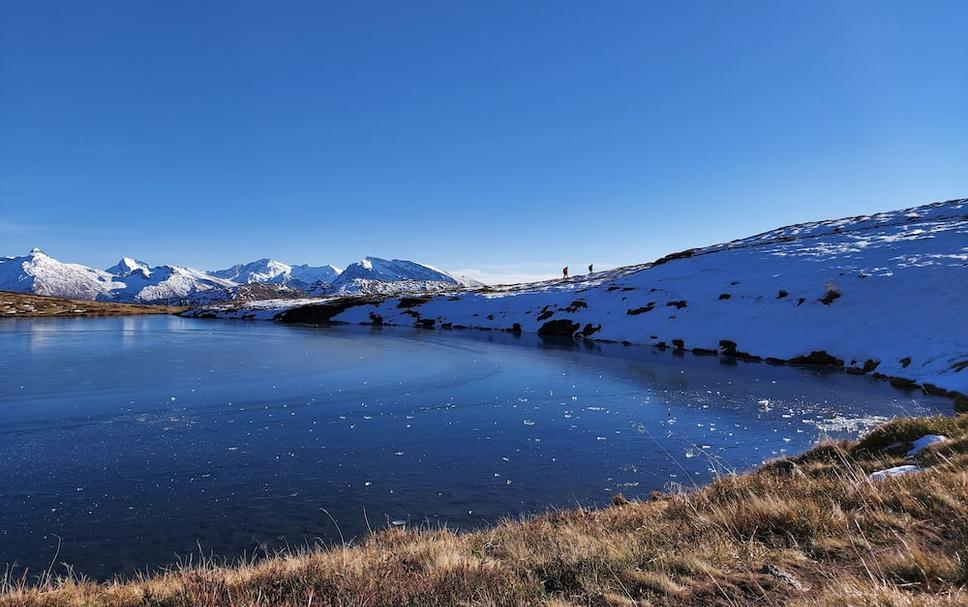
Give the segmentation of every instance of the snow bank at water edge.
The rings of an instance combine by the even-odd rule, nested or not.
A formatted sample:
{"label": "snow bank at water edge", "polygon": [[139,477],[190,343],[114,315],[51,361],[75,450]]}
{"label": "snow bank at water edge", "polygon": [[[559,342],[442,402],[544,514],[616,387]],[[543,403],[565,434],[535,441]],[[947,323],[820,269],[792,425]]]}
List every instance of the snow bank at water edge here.
{"label": "snow bank at water edge", "polygon": [[415,297],[335,299],[280,306],[198,310],[196,314],[273,318],[286,322],[336,322],[404,325],[443,329],[472,327],[630,342],[691,351],[789,362],[839,365],[854,373],[875,373],[938,389],[968,393],[968,255],[968,198],[872,215],[789,226],[740,240],[670,255],[655,262],[562,280]]}

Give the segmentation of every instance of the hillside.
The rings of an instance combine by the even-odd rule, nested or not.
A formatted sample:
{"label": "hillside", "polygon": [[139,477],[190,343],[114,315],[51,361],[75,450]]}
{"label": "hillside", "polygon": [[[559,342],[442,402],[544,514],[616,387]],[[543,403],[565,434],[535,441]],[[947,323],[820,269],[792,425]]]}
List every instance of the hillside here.
{"label": "hillside", "polygon": [[63,263],[48,255],[42,249],[34,248],[25,256],[0,258],[0,290],[70,298],[94,300],[106,298],[113,289],[124,288],[124,284],[118,281],[117,277],[105,271],[97,270],[78,264]]}
{"label": "hillside", "polygon": [[0,291],[0,318],[53,317],[104,316],[154,314],[173,314],[187,310],[184,307],[149,305],[78,300]]}
{"label": "hillside", "polygon": [[[722,476],[708,486],[691,492],[656,493],[651,500],[629,502],[617,495],[611,507],[595,511],[579,508],[463,534],[445,529],[384,529],[365,538],[360,544],[326,548],[318,546],[254,562],[221,565],[202,556],[166,572],[136,580],[100,584],[45,575],[34,588],[10,579],[0,590],[0,607],[57,607],[76,604],[109,607],[227,606],[288,607],[315,605],[419,606],[432,605],[546,606],[741,605],[948,607],[968,604],[968,553],[968,416],[895,420],[856,442],[823,443],[801,456],[772,462],[747,474]],[[886,475],[882,471],[902,466],[913,473]],[[946,437],[925,447],[925,436]]]}
{"label": "hillside", "polygon": [[239,308],[209,308],[193,311],[194,315],[274,319],[286,322],[388,324],[441,329],[479,328],[618,341],[767,361],[836,365],[857,373],[873,373],[893,378],[898,385],[920,385],[929,390],[968,393],[968,315],[959,313],[968,299],[968,198],[878,214],[789,226],[736,241],[675,253],[654,262],[561,280],[408,298],[337,298],[324,301],[258,302]]}

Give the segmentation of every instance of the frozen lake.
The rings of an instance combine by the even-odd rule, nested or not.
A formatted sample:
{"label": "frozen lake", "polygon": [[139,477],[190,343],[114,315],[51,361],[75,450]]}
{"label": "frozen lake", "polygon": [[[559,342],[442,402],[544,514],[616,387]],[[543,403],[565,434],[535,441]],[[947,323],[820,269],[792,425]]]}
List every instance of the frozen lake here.
{"label": "frozen lake", "polygon": [[804,451],[822,434],[851,437],[879,418],[952,411],[948,400],[901,392],[869,378],[752,363],[727,364],[718,359],[609,344],[575,345],[501,333],[426,331],[353,327],[315,328],[235,321],[193,320],[170,317],[0,320],[0,562],[42,571],[56,557],[98,578],[168,564],[201,548],[226,556],[257,553],[261,548],[339,540],[326,509],[348,539],[367,531],[365,515],[373,529],[404,521],[474,528],[506,516],[558,507],[605,504],[617,492],[633,498],[676,484],[692,487],[723,471],[746,469],[781,454]]}

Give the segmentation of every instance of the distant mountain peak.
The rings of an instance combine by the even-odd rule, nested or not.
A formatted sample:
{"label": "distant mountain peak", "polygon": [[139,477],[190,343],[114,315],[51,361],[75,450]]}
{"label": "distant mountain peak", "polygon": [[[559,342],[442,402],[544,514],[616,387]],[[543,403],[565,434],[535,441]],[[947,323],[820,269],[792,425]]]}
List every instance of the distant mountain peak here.
{"label": "distant mountain peak", "polygon": [[262,258],[254,261],[242,264],[237,264],[222,270],[216,270],[209,272],[213,276],[243,284],[262,283],[301,287],[305,287],[317,283],[329,284],[338,276],[339,270],[330,265],[316,267],[307,265],[299,265],[295,266],[270,258]]}
{"label": "distant mountain peak", "polygon": [[313,290],[313,294],[352,293],[361,293],[380,294],[447,290],[470,285],[464,280],[428,265],[406,260],[395,259],[389,260],[377,257],[367,256],[360,261],[349,265],[328,287]]}
{"label": "distant mountain peak", "polygon": [[115,265],[105,270],[109,273],[120,277],[124,277],[136,271],[140,271],[147,276],[150,275],[151,270],[149,265],[145,262],[128,257],[122,257],[122,259]]}

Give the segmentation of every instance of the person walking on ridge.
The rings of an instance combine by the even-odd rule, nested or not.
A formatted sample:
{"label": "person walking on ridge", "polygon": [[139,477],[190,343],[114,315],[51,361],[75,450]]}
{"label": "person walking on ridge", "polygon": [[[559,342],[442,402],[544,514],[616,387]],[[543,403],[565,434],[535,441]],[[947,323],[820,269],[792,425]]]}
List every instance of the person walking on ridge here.
{"label": "person walking on ridge", "polygon": [[593,264],[589,264],[588,268],[588,272],[589,274],[593,273]]}
{"label": "person walking on ridge", "polygon": [[566,279],[568,278],[569,274],[569,270],[567,266],[565,266],[562,271],[563,273],[563,278]]}

